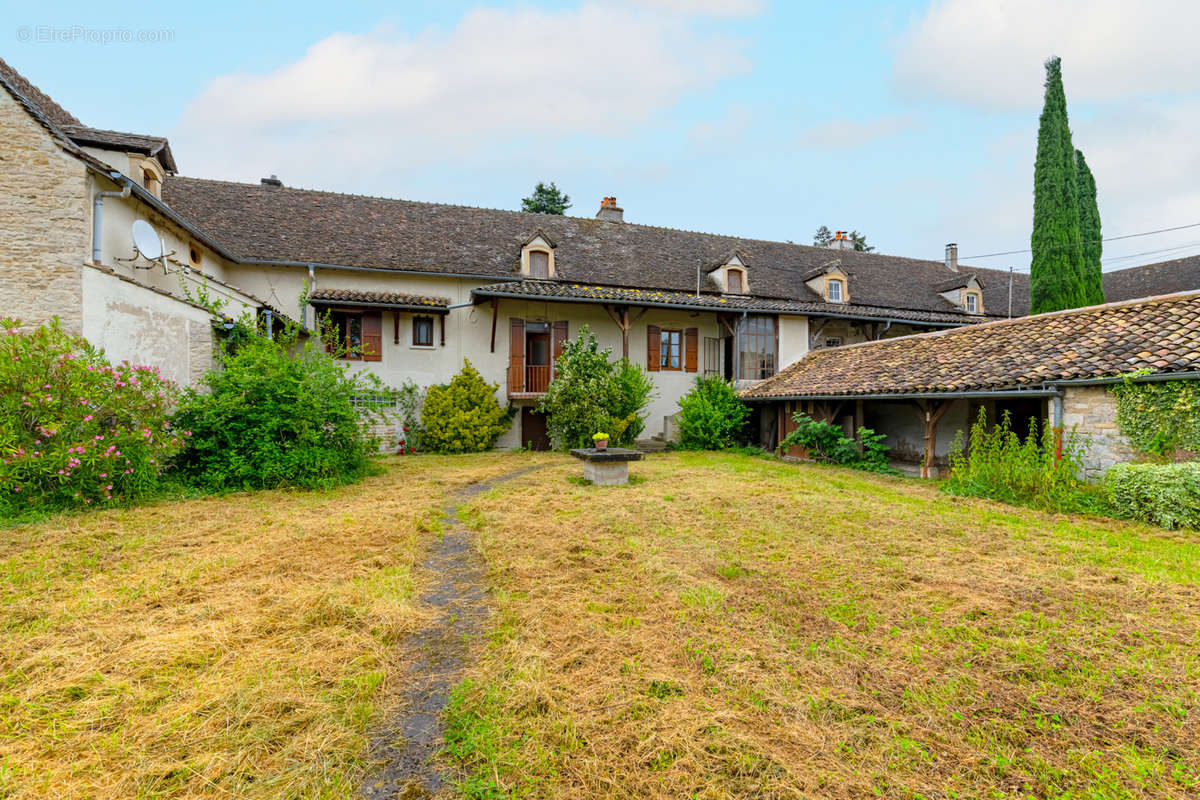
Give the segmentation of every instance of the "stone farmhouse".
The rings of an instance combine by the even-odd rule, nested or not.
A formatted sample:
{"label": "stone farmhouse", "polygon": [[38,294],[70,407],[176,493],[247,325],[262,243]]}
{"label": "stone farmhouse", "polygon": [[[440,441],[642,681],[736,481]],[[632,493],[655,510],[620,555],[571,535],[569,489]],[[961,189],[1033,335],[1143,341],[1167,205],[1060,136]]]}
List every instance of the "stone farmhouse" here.
{"label": "stone farmhouse", "polygon": [[[678,400],[699,375],[720,375],[750,389],[813,352],[920,333],[968,327],[1026,314],[1029,288],[1023,276],[958,264],[956,245],[946,245],[944,261],[855,252],[844,235],[823,248],[648,226],[627,221],[615,197],[605,197],[593,218],[542,215],[299,189],[273,176],[251,184],[182,177],[165,138],[89,128],[0,59],[0,313],[35,326],[55,316],[115,359],[154,364],[180,383],[194,384],[211,365],[215,323],[252,313],[272,331],[288,319],[312,330],[327,314],[356,369],[376,371],[389,384],[445,382],[469,360],[520,413],[498,446],[547,446],[544,421],[533,409],[551,379],[561,344],[586,324],[607,348],[649,368],[657,389],[647,420],[647,436],[670,437]],[[1191,268],[1190,288],[1200,288],[1200,265],[1185,268],[1142,268],[1109,274],[1110,290],[1139,298]],[[164,253],[149,258],[135,246],[131,227],[138,220],[153,226]],[[779,438],[781,415],[767,409],[753,421],[766,443]]]}

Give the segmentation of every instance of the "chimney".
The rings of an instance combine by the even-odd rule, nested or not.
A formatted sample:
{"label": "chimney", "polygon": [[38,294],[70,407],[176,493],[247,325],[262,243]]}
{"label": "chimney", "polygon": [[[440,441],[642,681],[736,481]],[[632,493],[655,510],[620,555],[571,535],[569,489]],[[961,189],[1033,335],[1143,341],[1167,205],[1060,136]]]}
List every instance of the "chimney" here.
{"label": "chimney", "polygon": [[836,230],[833,241],[827,246],[832,249],[853,249],[853,243],[845,231],[837,231]]}
{"label": "chimney", "polygon": [[945,265],[953,271],[958,272],[958,249],[956,243],[948,243],[945,247]]}
{"label": "chimney", "polygon": [[623,222],[623,209],[617,206],[617,201],[614,195],[602,198],[601,206],[596,215],[597,219],[610,222]]}
{"label": "chimney", "polygon": [[276,188],[282,187],[282,181],[275,175],[273,174],[268,177],[261,178],[260,183],[264,186]]}

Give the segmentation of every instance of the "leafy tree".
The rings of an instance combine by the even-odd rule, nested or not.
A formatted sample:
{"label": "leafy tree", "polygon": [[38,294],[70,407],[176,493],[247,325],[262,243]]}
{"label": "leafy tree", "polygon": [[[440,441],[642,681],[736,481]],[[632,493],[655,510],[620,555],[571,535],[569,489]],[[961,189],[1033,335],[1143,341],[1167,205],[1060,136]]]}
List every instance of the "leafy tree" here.
{"label": "leafy tree", "polygon": [[1061,73],[1061,59],[1054,57],[1047,61],[1044,106],[1040,119],[1034,175],[1034,212],[1031,238],[1032,258],[1030,284],[1031,314],[1080,307],[1088,302],[1082,259],[1079,192],[1075,150],[1072,145]]}
{"label": "leafy tree", "polygon": [[1075,150],[1075,156],[1079,203],[1080,230],[1082,250],[1082,265],[1085,282],[1087,303],[1091,305],[1104,303],[1103,279],[1101,266],[1102,244],[1101,220],[1098,208],[1096,182],[1081,150]]}
{"label": "leafy tree", "polygon": [[191,432],[188,448],[176,459],[176,465],[191,482],[209,490],[272,488],[291,485],[306,488],[326,488],[355,480],[370,472],[369,456],[376,451],[376,442],[369,432],[375,411],[355,405],[358,396],[387,394],[389,390],[372,373],[354,372],[325,352],[324,347],[311,340],[300,346],[294,329],[270,339],[253,334],[239,338],[238,346],[218,354],[219,368],[208,373],[203,380],[205,392],[186,390],[175,416],[176,425]]}
{"label": "leafy tree", "polygon": [[[825,225],[821,225],[814,234],[813,239],[813,246],[826,247],[833,243],[835,239],[835,234]],[[867,245],[866,236],[857,231],[852,231],[849,236],[854,250],[862,252],[871,252],[875,250],[875,247]]]}
{"label": "leafy tree", "polygon": [[558,215],[563,215],[571,205],[569,196],[559,190],[553,181],[548,184],[538,181],[531,196],[522,199],[522,212]]}
{"label": "leafy tree", "polygon": [[462,453],[481,452],[491,449],[500,435],[507,429],[513,415],[512,411],[501,408],[494,395],[499,385],[487,383],[468,360],[464,360],[464,369],[447,384],[430,386],[426,392],[421,415],[424,447],[438,453]]}
{"label": "leafy tree", "polygon": [[562,354],[555,363],[555,375],[538,407],[538,411],[547,415],[547,431],[557,449],[591,446],[593,433],[608,432],[614,446],[631,446],[644,428],[644,410],[653,394],[653,382],[644,369],[623,359],[615,362],[610,360],[611,350],[601,349],[587,325],[580,328],[576,338],[565,343]]}
{"label": "leafy tree", "polygon": [[740,398],[733,384],[717,376],[697,377],[694,388],[679,401],[680,409],[677,419],[680,430],[680,444],[684,449],[697,450],[719,450],[733,446],[736,438],[743,428],[750,414],[750,410]]}

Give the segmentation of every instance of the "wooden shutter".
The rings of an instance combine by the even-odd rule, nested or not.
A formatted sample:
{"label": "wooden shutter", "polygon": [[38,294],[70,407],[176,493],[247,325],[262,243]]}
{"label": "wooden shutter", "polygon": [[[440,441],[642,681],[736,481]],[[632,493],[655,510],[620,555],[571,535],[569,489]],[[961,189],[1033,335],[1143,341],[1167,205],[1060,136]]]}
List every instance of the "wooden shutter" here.
{"label": "wooden shutter", "polygon": [[661,332],[658,326],[649,325],[647,328],[648,334],[648,363],[647,367],[649,371],[660,371],[660,358]]}
{"label": "wooden shutter", "polygon": [[562,354],[568,337],[568,321],[562,320],[553,322],[553,331],[552,338],[553,342],[552,359],[552,363],[556,363],[559,358]]}
{"label": "wooden shutter", "polygon": [[520,318],[510,318],[510,353],[509,384],[511,392],[524,392],[525,374],[525,321]]}
{"label": "wooden shutter", "polygon": [[686,328],[685,335],[685,371],[694,373],[698,371],[698,328]]}
{"label": "wooden shutter", "polygon": [[364,361],[382,361],[382,325],[381,312],[364,312],[362,316],[362,339],[363,353],[362,357]]}

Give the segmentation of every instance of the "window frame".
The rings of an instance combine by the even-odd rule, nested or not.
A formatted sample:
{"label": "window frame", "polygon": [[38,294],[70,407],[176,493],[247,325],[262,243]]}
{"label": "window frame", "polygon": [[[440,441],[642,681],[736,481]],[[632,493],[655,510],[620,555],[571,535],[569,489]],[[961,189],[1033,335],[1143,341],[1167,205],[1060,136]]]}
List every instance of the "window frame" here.
{"label": "window frame", "polygon": [[[660,333],[659,366],[660,371],[682,371],[684,367],[683,337],[684,333],[682,329],[673,329],[661,328]],[[672,349],[674,351],[675,365],[671,366]]]}
{"label": "window frame", "polygon": [[737,361],[737,380],[763,380],[777,374],[779,370],[778,342],[779,324],[777,317],[772,315],[749,315],[738,323],[735,344],[735,357]]}
{"label": "window frame", "polygon": [[[344,352],[338,354],[337,359],[344,361],[364,361],[363,350],[364,346],[363,335],[363,321],[364,311],[331,310],[327,312],[330,324],[338,331],[337,341],[339,348],[344,348]],[[350,332],[350,323],[352,319],[358,322],[358,342],[356,348],[351,347],[349,342]]]}
{"label": "window frame", "polygon": [[[733,267],[727,269],[726,282],[727,286],[726,291],[733,294],[744,294],[746,291],[746,281],[744,271],[739,268]],[[735,278],[738,285],[736,289],[731,286]]]}
{"label": "window frame", "polygon": [[[828,302],[841,304],[845,302],[845,290],[844,281],[839,278],[831,278],[827,280],[826,289],[826,298]],[[834,290],[835,286],[837,297],[834,297]]]}
{"label": "window frame", "polygon": [[[432,316],[422,315],[414,315],[412,319],[411,342],[411,347],[432,348],[435,346],[434,339],[434,320]],[[419,326],[424,323],[428,323],[428,342],[418,340],[418,334]]]}
{"label": "window frame", "polygon": [[833,336],[829,337],[826,337],[824,346],[827,348],[840,347],[843,343],[843,338],[839,336]]}
{"label": "window frame", "polygon": [[[528,275],[531,279],[538,280],[549,280],[551,277],[551,260],[550,251],[540,248],[530,248],[528,252]],[[534,266],[536,256],[544,259],[545,269],[545,275],[536,274]]]}
{"label": "window frame", "polygon": [[[964,292],[964,308],[967,314],[980,314],[980,298],[978,293],[973,291]],[[972,303],[974,303],[974,308],[972,308]]]}

